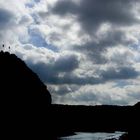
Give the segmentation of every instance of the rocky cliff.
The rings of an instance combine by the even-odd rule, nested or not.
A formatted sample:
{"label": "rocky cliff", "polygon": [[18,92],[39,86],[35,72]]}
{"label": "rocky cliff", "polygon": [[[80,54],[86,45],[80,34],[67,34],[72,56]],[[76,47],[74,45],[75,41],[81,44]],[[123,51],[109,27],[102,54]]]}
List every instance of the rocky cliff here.
{"label": "rocky cliff", "polygon": [[45,85],[43,84],[39,78],[33,71],[28,68],[24,62],[15,55],[14,54],[10,54],[7,52],[0,52],[0,95],[1,99],[9,102],[13,102],[26,103],[26,101],[30,101],[31,102],[35,100],[41,100],[45,101],[46,106],[47,105],[51,104],[51,96]]}
{"label": "rocky cliff", "polygon": [[46,130],[49,129],[48,122],[49,122],[49,118],[47,117],[49,113],[49,109],[51,105],[51,96],[49,92],[46,87],[35,73],[27,67],[25,63],[15,55],[10,53],[1,51],[0,54],[0,101],[1,105],[0,107],[1,119],[0,120],[1,126],[0,125],[1,131],[1,136],[6,138],[10,136],[10,138],[19,138],[17,139],[26,138],[37,138],[37,136],[41,137],[47,134]]}

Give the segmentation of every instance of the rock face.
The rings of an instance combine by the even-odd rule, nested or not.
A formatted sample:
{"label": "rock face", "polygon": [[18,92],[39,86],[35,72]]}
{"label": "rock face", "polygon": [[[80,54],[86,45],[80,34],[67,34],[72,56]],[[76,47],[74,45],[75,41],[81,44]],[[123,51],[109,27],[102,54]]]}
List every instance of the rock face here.
{"label": "rock face", "polygon": [[46,88],[46,87],[41,81],[35,73],[28,68],[24,62],[15,55],[14,54],[10,54],[7,52],[0,52],[0,93],[1,93],[0,95],[3,99],[8,100],[13,102],[17,102],[17,101],[21,102],[25,101],[29,101],[31,102],[37,100],[43,100],[46,105],[52,104],[51,103],[51,96],[49,92]]}
{"label": "rock face", "polygon": [[10,136],[10,138],[18,138],[18,139],[30,137],[35,138],[41,135],[41,136],[46,135],[46,131],[49,127],[48,123],[49,121],[49,109],[51,105],[51,96],[45,85],[44,85],[36,74],[26,66],[26,64],[14,54],[10,54],[7,52],[2,52],[1,50],[0,55],[0,101],[1,105],[0,109],[1,117],[1,133],[5,136],[3,137]]}

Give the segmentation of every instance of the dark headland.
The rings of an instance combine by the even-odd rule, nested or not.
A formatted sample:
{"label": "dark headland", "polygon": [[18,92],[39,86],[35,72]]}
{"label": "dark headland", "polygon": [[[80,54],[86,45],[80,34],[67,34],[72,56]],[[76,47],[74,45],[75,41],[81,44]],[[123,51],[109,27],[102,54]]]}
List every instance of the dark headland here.
{"label": "dark headland", "polygon": [[57,105],[51,104],[51,95],[47,89],[47,88],[33,71],[29,69],[23,61],[16,56],[16,55],[1,51],[0,54],[0,84],[1,120],[1,137],[8,138],[16,138],[20,139],[25,138],[53,140],[57,139],[57,137],[72,134],[75,132],[110,132],[119,131],[128,132],[128,135],[123,136],[120,140],[140,140],[139,131],[140,133],[139,125],[139,121],[140,103],[138,103],[133,106],[113,106],[109,105],[95,106],[79,106]]}

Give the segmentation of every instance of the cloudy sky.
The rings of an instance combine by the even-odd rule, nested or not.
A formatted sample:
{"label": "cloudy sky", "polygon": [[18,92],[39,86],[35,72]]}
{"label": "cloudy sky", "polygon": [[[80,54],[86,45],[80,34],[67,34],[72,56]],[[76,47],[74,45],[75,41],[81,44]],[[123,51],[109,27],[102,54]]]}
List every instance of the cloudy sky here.
{"label": "cloudy sky", "polygon": [[70,104],[80,104],[89,105],[104,104],[131,105],[140,100],[140,0],[0,0],[0,44],[6,44],[6,46],[11,46],[11,53],[15,54],[27,63],[30,68],[38,74],[40,78],[47,86],[52,95],[53,103]]}

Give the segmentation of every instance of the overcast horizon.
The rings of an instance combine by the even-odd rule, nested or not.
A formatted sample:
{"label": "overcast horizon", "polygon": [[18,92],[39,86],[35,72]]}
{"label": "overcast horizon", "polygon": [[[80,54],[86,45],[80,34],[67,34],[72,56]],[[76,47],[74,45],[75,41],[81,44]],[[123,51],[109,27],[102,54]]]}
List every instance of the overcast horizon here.
{"label": "overcast horizon", "polygon": [[0,44],[5,44],[5,46],[11,46],[11,53],[15,54],[27,63],[30,68],[39,75],[40,79],[46,84],[52,96],[53,103],[62,104],[87,105],[97,105],[101,104],[118,105],[132,105],[140,100],[140,0],[5,0],[0,0]]}

